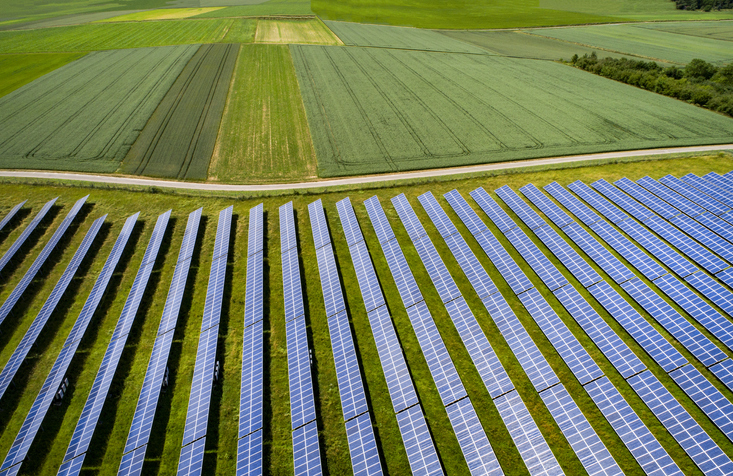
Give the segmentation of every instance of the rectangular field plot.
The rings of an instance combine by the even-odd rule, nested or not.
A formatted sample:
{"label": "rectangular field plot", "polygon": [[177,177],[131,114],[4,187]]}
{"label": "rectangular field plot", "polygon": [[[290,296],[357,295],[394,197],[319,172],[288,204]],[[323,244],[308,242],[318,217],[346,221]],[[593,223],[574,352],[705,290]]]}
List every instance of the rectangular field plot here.
{"label": "rectangular field plot", "polygon": [[234,23],[249,20],[221,19],[209,20],[175,20],[154,22],[99,23],[75,26],[22,31],[8,31],[0,32],[0,53],[43,52],[64,52],[101,50],[218,42],[222,40]]}
{"label": "rectangular field plot", "polygon": [[316,159],[290,51],[286,45],[246,45],[241,48],[238,63],[209,170],[209,179],[233,182],[254,181],[290,181],[316,177]]}
{"label": "rectangular field plot", "polygon": [[481,55],[463,55],[367,48],[344,48],[309,46],[291,46],[317,157],[319,177],[336,176],[456,166],[558,155],[708,143],[726,143],[733,132],[733,120],[679,101],[647,92],[556,63]]}
{"label": "rectangular field plot", "polygon": [[433,31],[413,28],[329,21],[325,23],[340,39],[345,45],[356,46],[437,51],[486,54],[487,52],[470,44],[445,36]]}
{"label": "rectangular field plot", "polygon": [[733,49],[730,42],[708,37],[694,36],[680,32],[674,32],[634,25],[604,25],[598,26],[577,27],[539,30],[533,30],[531,33],[592,47],[596,47],[620,53],[624,53],[682,64],[688,64],[692,59],[700,58],[712,63],[720,64],[733,61]]}
{"label": "rectangular field plot", "polygon": [[218,10],[224,7],[211,7],[207,8],[185,8],[163,9],[151,10],[126,14],[102,20],[99,22],[118,22],[135,21],[158,20],[163,20],[182,19]]}
{"label": "rectangular field plot", "polygon": [[75,53],[59,53],[57,54],[11,55],[4,55],[0,56],[0,98],[45,74],[81,57],[83,54]]}
{"label": "rectangular field plot", "polygon": [[121,171],[125,173],[185,179],[206,179],[210,160],[213,152],[232,74],[240,45],[202,45],[167,93],[130,149],[121,166]]}
{"label": "rectangular field plot", "polygon": [[307,20],[258,20],[255,38],[255,43],[294,44],[342,45],[343,44],[319,19],[311,19]]}
{"label": "rectangular field plot", "polygon": [[29,168],[100,172],[114,172],[148,119],[198,46],[177,46],[92,53],[0,98],[0,166],[4,168]]}
{"label": "rectangular field plot", "polygon": [[640,24],[639,26],[644,28],[678,34],[695,36],[703,38],[709,38],[719,40],[733,41],[733,22],[727,22],[714,21],[710,22],[676,22],[650,23]]}

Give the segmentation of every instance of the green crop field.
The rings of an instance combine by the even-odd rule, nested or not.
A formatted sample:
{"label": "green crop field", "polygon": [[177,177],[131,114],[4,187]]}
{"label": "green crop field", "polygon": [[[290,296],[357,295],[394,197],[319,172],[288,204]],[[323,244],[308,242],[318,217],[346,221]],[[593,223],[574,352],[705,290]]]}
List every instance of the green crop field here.
{"label": "green crop field", "polygon": [[185,67],[158,106],[125,157],[120,169],[124,173],[183,179],[205,180],[216,140],[220,122],[240,45],[218,44],[202,46]]}
{"label": "green crop field", "polygon": [[599,58],[609,57],[618,58],[623,57],[634,58],[629,55],[625,55],[548,38],[513,30],[484,31],[480,30],[442,30],[442,34],[458,40],[470,43],[485,49],[489,52],[510,57],[556,60],[562,59],[568,60],[575,54],[581,55],[596,53]]}
{"label": "green crop field", "polygon": [[446,54],[367,48],[291,46],[317,157],[319,176],[323,177],[444,167],[546,156],[705,143],[728,143],[733,132],[733,120],[688,104],[584,73],[554,62],[514,59],[487,55]]}
{"label": "green crop field", "polygon": [[[52,260],[37,278],[17,312],[4,321],[0,338],[0,364],[4,365],[52,289],[92,220],[108,212],[110,226],[105,228],[52,319],[23,366],[23,375],[4,397],[0,421],[0,454],[5,455],[79,312],[126,217],[141,210],[140,221],[104,299],[74,359],[69,374],[72,390],[59,407],[52,407],[22,469],[28,475],[56,474],[141,260],[158,214],[173,208],[173,217],[95,433],[82,472],[104,476],[116,474],[169,288],[188,213],[202,206],[204,216],[169,362],[170,384],[159,400],[143,471],[148,476],[171,474],[176,470],[194,367],[219,210],[233,204],[235,214],[217,357],[223,369],[223,378],[213,392],[204,468],[206,474],[231,474],[235,472],[245,285],[248,209],[263,202],[265,213],[265,370],[264,473],[277,475],[293,473],[287,360],[277,206],[293,199],[296,212],[305,309],[308,321],[323,464],[328,474],[350,474],[351,468],[329,336],[307,209],[308,203],[322,197],[334,244],[347,304],[385,469],[390,474],[410,473],[373,338],[334,203],[350,195],[433,438],[446,474],[466,474],[465,462],[362,201],[373,195],[378,195],[454,363],[506,475],[526,475],[525,468],[457,332],[389,200],[400,193],[405,193],[511,378],[567,474],[583,474],[582,466],[544,407],[538,395],[438,233],[415,198],[431,189],[550,363],[625,474],[641,474],[641,470],[528,313],[440,195],[455,188],[465,195],[479,185],[490,191],[505,184],[515,189],[532,182],[540,186],[556,180],[563,184],[579,179],[587,183],[602,177],[612,181],[624,176],[635,179],[648,175],[724,172],[733,169],[733,155],[721,155],[671,160],[658,160],[472,178],[425,185],[393,185],[372,191],[360,190],[254,198],[103,190],[21,183],[0,185],[0,214],[25,198],[34,213],[50,197],[60,196],[57,212],[41,227],[36,240],[13,273],[0,279],[0,301],[6,298],[77,197],[91,192],[90,202]],[[548,292],[542,293],[686,475],[701,473],[573,319]],[[638,345],[598,306],[593,306],[725,451],[731,455],[731,444],[683,394]],[[31,212],[0,234],[0,253],[4,253],[32,216]],[[490,228],[534,284],[540,281],[492,224]],[[704,367],[700,370],[728,398],[733,397]],[[564,273],[588,300],[590,296],[568,273]],[[690,360],[695,360],[674,340],[674,346]],[[551,255],[539,241],[540,250]]]}
{"label": "green crop field", "polygon": [[356,46],[422,50],[481,54],[486,52],[465,42],[453,40],[433,31],[410,28],[352,23],[327,21],[326,25],[347,45]]}
{"label": "green crop field", "polygon": [[43,75],[79,58],[84,55],[77,53],[61,53],[57,54],[10,55],[0,55],[0,98]]}
{"label": "green crop field", "polygon": [[653,23],[646,23],[638,26],[650,29],[663,31],[676,34],[696,36],[720,40],[733,41],[733,22],[729,21],[716,21],[714,22],[675,22]]}
{"label": "green crop field", "polygon": [[249,4],[238,6],[232,6],[219,10],[199,15],[198,18],[211,18],[228,17],[251,16],[288,15],[314,15],[309,0],[269,0],[265,2],[254,1]]}
{"label": "green crop field", "polygon": [[287,19],[281,20],[257,20],[257,28],[254,41],[258,43],[281,44],[308,44],[331,45],[341,45],[343,44],[325,24],[316,18],[310,18],[303,20],[291,20]]}
{"label": "green crop field", "polygon": [[728,41],[676,33],[634,25],[608,25],[598,26],[532,30],[530,33],[588,46],[596,47],[615,52],[631,54],[647,58],[685,64],[696,58],[700,58],[712,63],[720,64],[733,61],[733,45]]}
{"label": "green crop field", "polygon": [[182,8],[164,9],[150,10],[125,14],[102,20],[102,22],[114,22],[137,21],[163,20],[182,19],[218,10],[224,7],[210,7],[208,8]]}
{"label": "green crop field", "polygon": [[316,178],[316,159],[290,51],[287,46],[275,45],[250,45],[241,47],[238,63],[220,129],[209,172],[209,180],[229,182],[254,182],[306,180]]}
{"label": "green crop field", "polygon": [[179,20],[94,24],[24,31],[8,31],[0,32],[0,53],[86,51],[202,43],[211,43],[223,40],[229,29],[237,22],[250,23],[246,20],[218,19],[208,20]]}
{"label": "green crop field", "polygon": [[0,163],[3,168],[19,168],[114,172],[138,134],[189,59],[196,52],[196,45],[92,53],[48,74],[0,99]]}

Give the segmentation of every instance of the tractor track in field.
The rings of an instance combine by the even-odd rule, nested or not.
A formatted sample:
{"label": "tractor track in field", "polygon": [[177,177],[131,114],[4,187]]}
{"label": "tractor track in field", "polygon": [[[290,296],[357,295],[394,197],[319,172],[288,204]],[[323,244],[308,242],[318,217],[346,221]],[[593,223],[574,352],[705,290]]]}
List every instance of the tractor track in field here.
{"label": "tractor track in field", "polygon": [[229,184],[173,181],[115,175],[99,175],[64,172],[15,170],[0,170],[0,177],[61,180],[129,186],[141,186],[187,190],[229,192],[244,192],[283,191],[378,183],[398,180],[431,178],[492,171],[607,159],[650,156],[684,153],[709,152],[733,150],[733,144],[648,149],[535,159],[494,163],[451,168],[445,168],[386,174],[350,177],[293,183],[245,184]]}

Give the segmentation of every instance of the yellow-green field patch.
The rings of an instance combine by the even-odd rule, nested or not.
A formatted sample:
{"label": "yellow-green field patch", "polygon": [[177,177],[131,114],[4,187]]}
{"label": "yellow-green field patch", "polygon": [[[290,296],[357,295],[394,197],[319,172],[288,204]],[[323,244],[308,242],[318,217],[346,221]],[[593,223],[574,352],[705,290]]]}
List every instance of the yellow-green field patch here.
{"label": "yellow-green field patch", "polygon": [[315,177],[316,173],[315,155],[291,56],[288,47],[279,45],[250,45],[241,47],[238,61],[209,171],[209,180],[235,182],[258,182],[298,180]]}
{"label": "yellow-green field patch", "polygon": [[343,45],[343,43],[335,36],[331,30],[327,27],[318,19],[311,19],[307,20],[260,20],[258,23],[255,38],[255,43],[286,44],[308,44],[331,45]]}
{"label": "yellow-green field patch", "polygon": [[83,56],[83,54],[77,53],[61,53],[57,54],[5,55],[0,55],[0,97],[5,95],[38,78],[43,75]]}
{"label": "yellow-green field patch", "polygon": [[207,8],[188,8],[162,9],[150,10],[123,15],[102,20],[99,22],[117,22],[136,21],[159,20],[182,19],[215,11],[225,7],[209,7]]}

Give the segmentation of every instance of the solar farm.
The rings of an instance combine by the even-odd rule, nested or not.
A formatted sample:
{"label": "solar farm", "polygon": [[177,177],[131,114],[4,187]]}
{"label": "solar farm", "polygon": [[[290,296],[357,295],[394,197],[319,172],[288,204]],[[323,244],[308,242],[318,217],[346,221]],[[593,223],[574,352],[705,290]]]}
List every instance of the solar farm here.
{"label": "solar farm", "polygon": [[[150,194],[146,210],[125,215],[105,205],[115,192],[94,191],[80,198],[29,197],[27,201],[4,203],[0,228],[1,450],[0,476],[19,474],[353,474],[693,474],[733,474],[733,172],[624,176],[622,166],[605,166],[578,174],[582,179],[561,184],[549,173],[524,174],[499,187],[480,180],[427,187],[314,197],[249,199],[248,203],[188,198],[174,201],[184,209],[165,210],[165,198]],[[4,202],[28,188],[18,187]]]}

